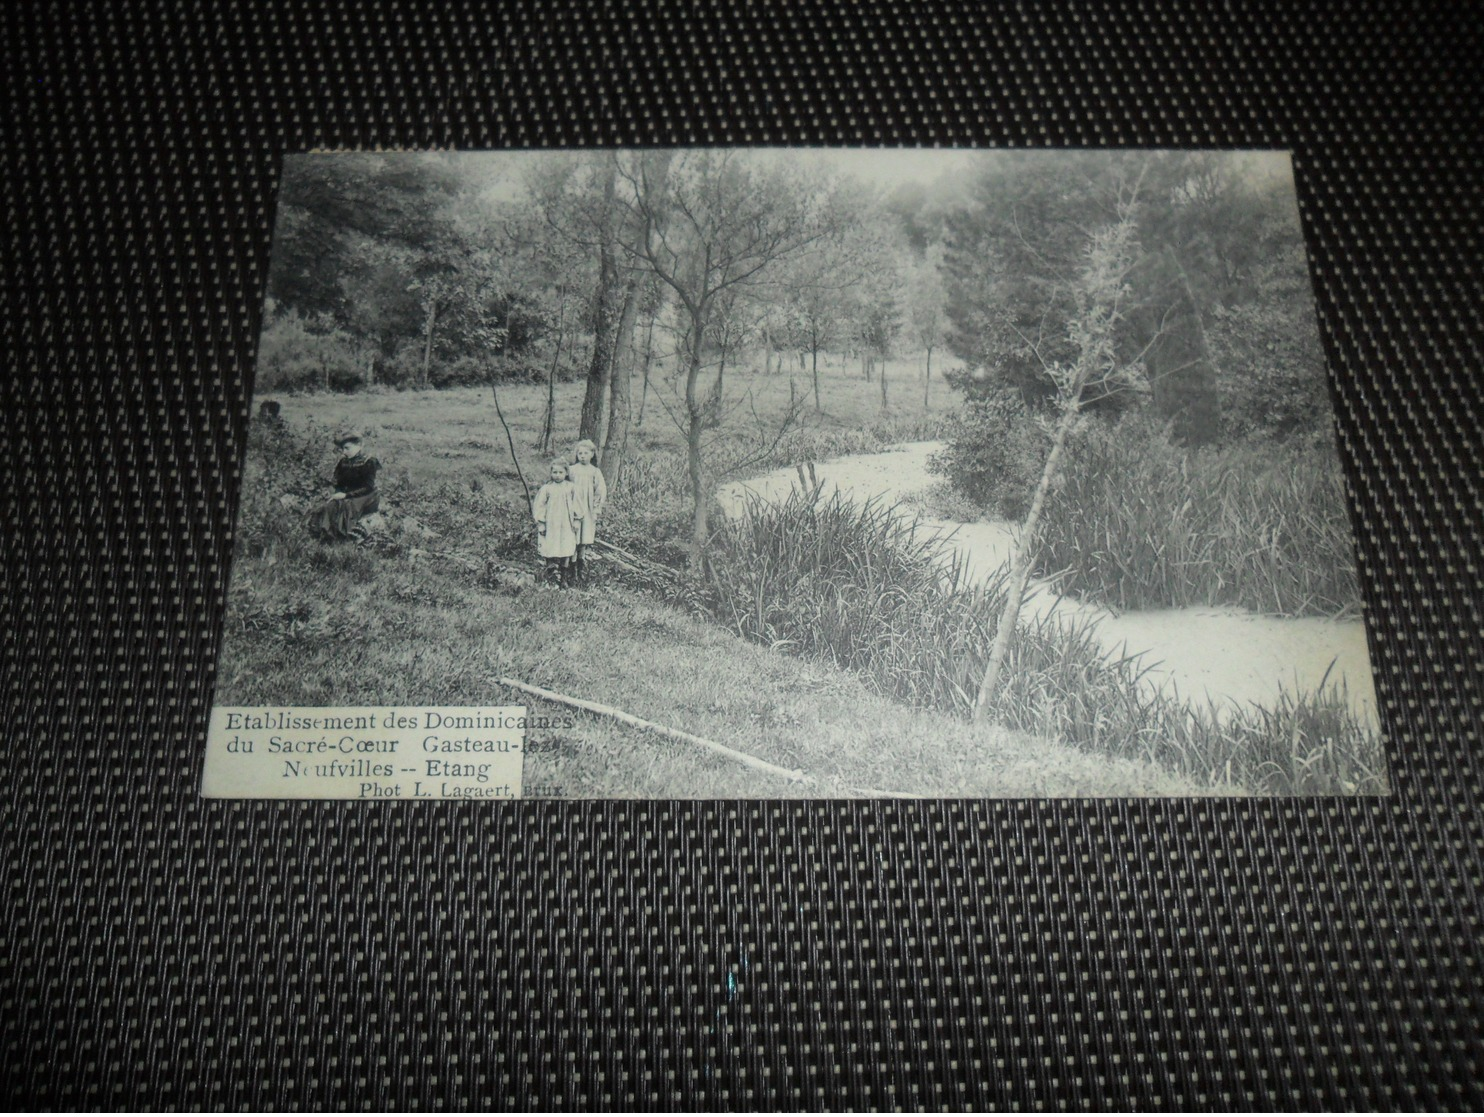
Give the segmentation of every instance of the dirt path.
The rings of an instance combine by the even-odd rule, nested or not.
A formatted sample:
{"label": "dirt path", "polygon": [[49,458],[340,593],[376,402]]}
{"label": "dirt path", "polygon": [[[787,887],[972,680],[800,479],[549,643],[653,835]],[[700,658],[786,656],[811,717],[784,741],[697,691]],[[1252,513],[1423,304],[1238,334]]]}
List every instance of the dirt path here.
{"label": "dirt path", "polygon": [[[1222,703],[1256,702],[1271,707],[1281,690],[1314,690],[1329,671],[1330,683],[1343,683],[1354,711],[1374,724],[1378,716],[1363,622],[1268,617],[1233,608],[1191,608],[1117,613],[1069,598],[1058,599],[1044,582],[1031,587],[1026,606],[1032,613],[1095,619],[1097,636],[1109,653],[1142,654],[1150,686],[1178,690],[1180,696]],[[929,456],[943,446],[938,442],[908,443],[880,453],[844,457],[815,465],[826,495],[838,491],[853,499],[912,500],[940,479],[926,468]],[[942,534],[968,565],[971,577],[984,577],[1009,560],[1018,526],[1004,521],[968,523],[924,519],[920,529]],[[790,469],[722,487],[719,498],[728,515],[739,515],[749,491],[769,501],[781,498],[800,483],[796,471]]]}

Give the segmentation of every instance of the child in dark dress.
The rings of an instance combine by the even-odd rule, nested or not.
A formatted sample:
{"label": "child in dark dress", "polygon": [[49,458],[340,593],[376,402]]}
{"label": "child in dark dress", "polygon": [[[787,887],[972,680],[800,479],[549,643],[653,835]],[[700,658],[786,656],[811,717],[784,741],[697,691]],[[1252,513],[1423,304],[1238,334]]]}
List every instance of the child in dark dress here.
{"label": "child in dark dress", "polygon": [[309,522],[312,530],[331,539],[363,539],[366,533],[358,524],[362,517],[378,511],[379,505],[376,477],[380,464],[377,459],[364,455],[361,435],[354,431],[343,431],[336,435],[335,444],[342,455],[334,469],[334,495],[311,514]]}

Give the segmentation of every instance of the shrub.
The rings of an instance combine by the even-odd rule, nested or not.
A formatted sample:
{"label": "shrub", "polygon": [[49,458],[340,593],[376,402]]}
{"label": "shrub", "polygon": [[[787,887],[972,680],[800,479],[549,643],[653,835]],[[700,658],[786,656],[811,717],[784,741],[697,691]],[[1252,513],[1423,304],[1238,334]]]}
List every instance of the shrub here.
{"label": "shrub", "polygon": [[350,335],[322,319],[306,319],[293,310],[280,311],[270,302],[259,342],[255,391],[259,393],[319,389],[352,390],[365,382],[369,358]]}
{"label": "shrub", "polygon": [[[498,355],[487,359],[486,367],[500,382],[518,383],[545,384],[550,370],[550,358],[534,353],[512,353]],[[556,376],[558,382],[568,382],[585,376],[586,370],[577,368],[569,362],[563,362],[558,365]]]}
{"label": "shrub", "polygon": [[904,498],[904,503],[909,503],[914,511],[919,511],[925,518],[960,523],[972,523],[981,519],[982,511],[945,480],[933,484],[923,491]]}
{"label": "shrub", "polygon": [[485,384],[489,382],[491,363],[488,359],[471,355],[464,355],[451,360],[435,358],[429,371],[429,386],[438,389]]}
{"label": "shrub", "polygon": [[294,554],[303,548],[309,535],[305,521],[316,500],[328,496],[328,477],[324,475],[325,448],[330,432],[311,422],[303,432],[294,432],[286,423],[254,419],[249,429],[237,521],[240,553],[247,557],[276,561],[280,554]]}
{"label": "shrub", "polygon": [[999,518],[1018,520],[1024,516],[1049,450],[1049,443],[1032,411],[1013,394],[998,393],[969,401],[963,413],[952,421],[945,450],[931,459],[931,468],[945,476],[969,501]]}
{"label": "shrub", "polygon": [[415,339],[401,342],[381,367],[382,382],[397,387],[412,387],[421,384],[424,347],[421,341]]}

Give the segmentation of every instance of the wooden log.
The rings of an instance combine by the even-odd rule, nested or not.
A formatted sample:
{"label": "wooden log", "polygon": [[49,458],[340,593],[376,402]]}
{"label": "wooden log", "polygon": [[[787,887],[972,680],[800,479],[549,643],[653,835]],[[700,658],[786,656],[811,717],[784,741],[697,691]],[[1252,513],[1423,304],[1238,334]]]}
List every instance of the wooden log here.
{"label": "wooden log", "polygon": [[721,744],[686,732],[646,720],[613,707],[556,692],[506,677],[498,677],[495,681],[501,685],[539,697],[545,700],[594,713],[687,744],[706,749],[752,769],[766,772],[792,782],[814,784],[816,780],[797,769],[789,770]]}

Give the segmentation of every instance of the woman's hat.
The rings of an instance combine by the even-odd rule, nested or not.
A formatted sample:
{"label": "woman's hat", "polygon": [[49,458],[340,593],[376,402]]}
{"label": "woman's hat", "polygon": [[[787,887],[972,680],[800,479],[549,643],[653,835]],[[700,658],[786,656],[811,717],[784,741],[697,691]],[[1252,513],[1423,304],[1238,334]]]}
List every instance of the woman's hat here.
{"label": "woman's hat", "polygon": [[335,435],[335,445],[339,447],[349,443],[361,443],[363,440],[361,434],[357,431],[353,429],[343,429]]}

